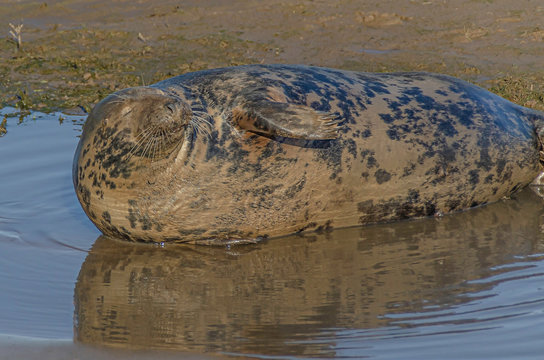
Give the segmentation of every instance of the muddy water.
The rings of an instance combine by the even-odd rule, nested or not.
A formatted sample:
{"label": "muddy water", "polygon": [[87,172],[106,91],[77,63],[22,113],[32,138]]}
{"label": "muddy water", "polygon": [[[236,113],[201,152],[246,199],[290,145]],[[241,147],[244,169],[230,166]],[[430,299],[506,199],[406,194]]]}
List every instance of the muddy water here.
{"label": "muddy water", "polygon": [[215,248],[187,246],[152,246],[132,244],[101,237],[79,207],[71,185],[71,162],[83,118],[63,115],[61,125],[58,114],[46,115],[37,113],[24,119],[8,118],[8,132],[0,142],[0,358],[94,359],[199,357],[312,358],[434,359],[541,359],[544,329],[544,201],[528,188],[514,198],[471,211],[449,216],[271,240],[254,246]]}

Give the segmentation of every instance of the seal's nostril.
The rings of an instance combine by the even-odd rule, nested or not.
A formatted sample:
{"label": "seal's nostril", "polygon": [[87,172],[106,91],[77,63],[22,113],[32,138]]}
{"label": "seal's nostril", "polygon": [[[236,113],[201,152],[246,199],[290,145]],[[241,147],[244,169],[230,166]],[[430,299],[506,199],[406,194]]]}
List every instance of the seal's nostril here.
{"label": "seal's nostril", "polygon": [[166,107],[168,109],[173,113],[174,113],[174,105],[170,103],[171,104],[167,104]]}

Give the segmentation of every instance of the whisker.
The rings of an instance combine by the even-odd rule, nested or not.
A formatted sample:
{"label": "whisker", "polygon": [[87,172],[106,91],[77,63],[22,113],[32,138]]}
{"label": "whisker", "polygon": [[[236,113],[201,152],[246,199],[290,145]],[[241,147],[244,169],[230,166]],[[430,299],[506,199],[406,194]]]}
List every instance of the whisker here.
{"label": "whisker", "polygon": [[139,134],[136,138],[136,142],[135,144],[130,151],[129,150],[130,155],[129,159],[135,154],[152,134],[152,129],[146,129],[146,130]]}
{"label": "whisker", "polygon": [[163,154],[163,149],[162,151],[164,140],[165,142],[166,136],[165,138],[166,133],[164,129],[160,129],[160,136],[158,144],[158,151],[160,155]]}
{"label": "whisker", "polygon": [[[142,157],[149,157],[150,152],[152,144],[152,141],[147,141],[146,146],[145,144],[143,152]],[[153,136],[154,135],[153,133],[155,129],[153,127],[151,135],[149,136]]]}
{"label": "whisker", "polygon": [[202,111],[195,110],[192,111],[193,115],[191,119],[190,124],[193,130],[196,134],[200,134],[204,136],[211,137],[211,134],[213,126],[212,122],[213,118],[207,113]]}
{"label": "whisker", "polygon": [[191,124],[193,128],[196,132],[198,134],[206,135],[206,136],[210,137],[211,135],[210,129],[202,124],[198,122],[195,122]]}
{"label": "whisker", "polygon": [[152,160],[156,160],[158,157],[157,148],[158,150],[158,144],[160,143],[161,139],[161,137],[159,137],[154,139],[153,151]]}

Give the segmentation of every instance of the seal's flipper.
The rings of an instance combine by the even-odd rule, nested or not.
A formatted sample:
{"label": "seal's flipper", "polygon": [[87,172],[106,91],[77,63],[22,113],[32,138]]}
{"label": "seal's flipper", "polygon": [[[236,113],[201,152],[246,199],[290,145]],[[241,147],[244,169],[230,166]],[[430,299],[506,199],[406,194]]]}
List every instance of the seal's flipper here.
{"label": "seal's flipper", "polygon": [[233,125],[245,130],[256,133],[271,136],[279,136],[298,139],[317,140],[324,140],[335,139],[338,137],[339,123],[342,121],[338,114],[318,111],[308,106],[263,100],[244,104],[233,109],[232,116]]}

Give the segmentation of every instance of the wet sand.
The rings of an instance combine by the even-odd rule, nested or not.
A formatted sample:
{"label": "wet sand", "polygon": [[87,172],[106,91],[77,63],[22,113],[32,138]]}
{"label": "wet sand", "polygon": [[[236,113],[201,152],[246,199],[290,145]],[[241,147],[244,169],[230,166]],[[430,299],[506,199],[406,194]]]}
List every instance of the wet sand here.
{"label": "wet sand", "polygon": [[[541,65],[544,46],[544,30],[540,29],[544,6],[535,1],[493,0],[462,0],[454,1],[422,0],[348,1],[290,1],[272,0],[265,3],[255,0],[224,1],[212,0],[183,2],[164,0],[150,2],[83,0],[37,2],[25,0],[3,2],[0,6],[0,34],[6,41],[0,41],[0,75],[1,103],[16,105],[23,109],[87,108],[113,90],[131,86],[152,83],[171,76],[202,69],[252,63],[298,63],[364,71],[432,71],[457,76],[486,87],[520,104],[544,109],[541,92],[544,81],[544,72]],[[22,44],[19,50],[9,34],[9,24],[23,24],[21,31]]]}

